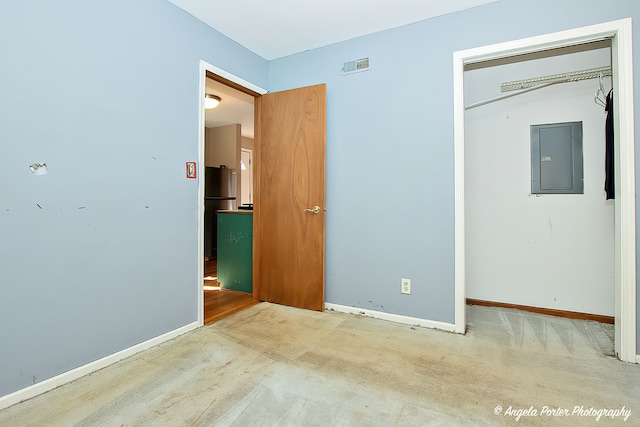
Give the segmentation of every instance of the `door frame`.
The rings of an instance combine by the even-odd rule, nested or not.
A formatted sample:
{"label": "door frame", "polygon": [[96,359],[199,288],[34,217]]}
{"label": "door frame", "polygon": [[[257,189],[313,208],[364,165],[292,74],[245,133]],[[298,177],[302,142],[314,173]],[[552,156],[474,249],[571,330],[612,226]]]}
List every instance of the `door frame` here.
{"label": "door frame", "polygon": [[616,177],[614,262],[615,271],[615,350],[620,360],[640,364],[640,358],[636,354],[636,241],[635,170],[632,34],[631,18],[518,40],[454,52],[453,57],[454,103],[454,146],[455,206],[454,210],[455,248],[454,260],[455,266],[455,332],[465,333],[466,325],[465,265],[464,149],[465,145],[464,128],[464,65],[528,53],[544,51],[607,39],[612,39],[612,84],[616,89],[615,106],[615,173]]}
{"label": "door frame", "polygon": [[204,193],[204,176],[205,168],[204,164],[205,132],[205,113],[204,104],[207,74],[213,74],[221,78],[220,81],[236,89],[255,95],[262,95],[267,93],[268,91],[201,59],[199,66],[199,82],[200,82],[198,95],[199,99],[198,122],[198,151],[197,168],[198,184],[197,195],[198,199],[197,216],[197,238],[198,244],[197,257],[197,267],[198,271],[197,276],[197,318],[198,326],[204,326]]}

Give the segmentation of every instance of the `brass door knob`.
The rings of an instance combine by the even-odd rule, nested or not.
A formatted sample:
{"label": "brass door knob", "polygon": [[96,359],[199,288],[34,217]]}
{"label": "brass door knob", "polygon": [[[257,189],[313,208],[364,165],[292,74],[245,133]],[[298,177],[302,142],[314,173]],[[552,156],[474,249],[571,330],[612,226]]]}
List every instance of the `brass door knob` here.
{"label": "brass door knob", "polygon": [[308,208],[303,211],[307,212],[310,212],[316,214],[320,213],[321,209],[320,207],[316,205],[316,206],[312,207],[314,208],[308,209]]}

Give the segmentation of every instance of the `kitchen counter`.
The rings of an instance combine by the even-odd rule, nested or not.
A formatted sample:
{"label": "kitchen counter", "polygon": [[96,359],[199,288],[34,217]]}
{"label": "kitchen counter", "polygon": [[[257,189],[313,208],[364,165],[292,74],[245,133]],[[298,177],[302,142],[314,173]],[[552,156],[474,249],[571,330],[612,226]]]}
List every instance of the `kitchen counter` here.
{"label": "kitchen counter", "polygon": [[251,210],[219,210],[218,213],[227,214],[251,214],[254,212]]}
{"label": "kitchen counter", "polygon": [[249,210],[224,210],[218,211],[217,242],[218,247],[217,254],[217,266],[218,280],[223,288],[250,293],[252,292],[252,242],[253,212]]}

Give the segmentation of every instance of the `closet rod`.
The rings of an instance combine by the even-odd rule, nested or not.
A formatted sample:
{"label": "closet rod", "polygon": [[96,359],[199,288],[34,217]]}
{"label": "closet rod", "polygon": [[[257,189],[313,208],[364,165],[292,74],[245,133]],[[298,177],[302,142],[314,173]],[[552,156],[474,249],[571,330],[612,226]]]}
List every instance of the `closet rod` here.
{"label": "closet rod", "polygon": [[583,80],[601,77],[612,76],[612,71],[611,66],[603,66],[605,67],[600,67],[577,71],[556,74],[540,77],[507,82],[501,84],[501,92],[504,92],[523,89],[551,83],[557,83]]}
{"label": "closet rod", "polygon": [[526,89],[508,94],[499,96],[482,101],[475,103],[469,105],[464,107],[465,110],[471,109],[477,107],[508,98],[524,93],[539,89],[556,84],[561,82],[554,82],[539,85],[538,86],[530,87]]}

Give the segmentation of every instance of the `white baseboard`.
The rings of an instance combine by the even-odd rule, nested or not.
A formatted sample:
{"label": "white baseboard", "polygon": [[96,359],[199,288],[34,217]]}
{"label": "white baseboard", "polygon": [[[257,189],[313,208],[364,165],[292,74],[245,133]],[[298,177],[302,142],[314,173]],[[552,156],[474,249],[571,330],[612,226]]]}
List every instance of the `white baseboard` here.
{"label": "white baseboard", "polygon": [[41,394],[103,368],[142,351],[150,348],[197,328],[199,322],[195,322],[146,341],[84,365],[43,381],[19,390],[10,394],[0,397],[0,409],[3,409]]}
{"label": "white baseboard", "polygon": [[422,327],[442,330],[450,332],[456,332],[455,328],[455,324],[448,323],[430,320],[407,316],[394,314],[372,310],[329,303],[325,303],[325,310],[331,310],[345,313],[356,314],[399,323]]}

